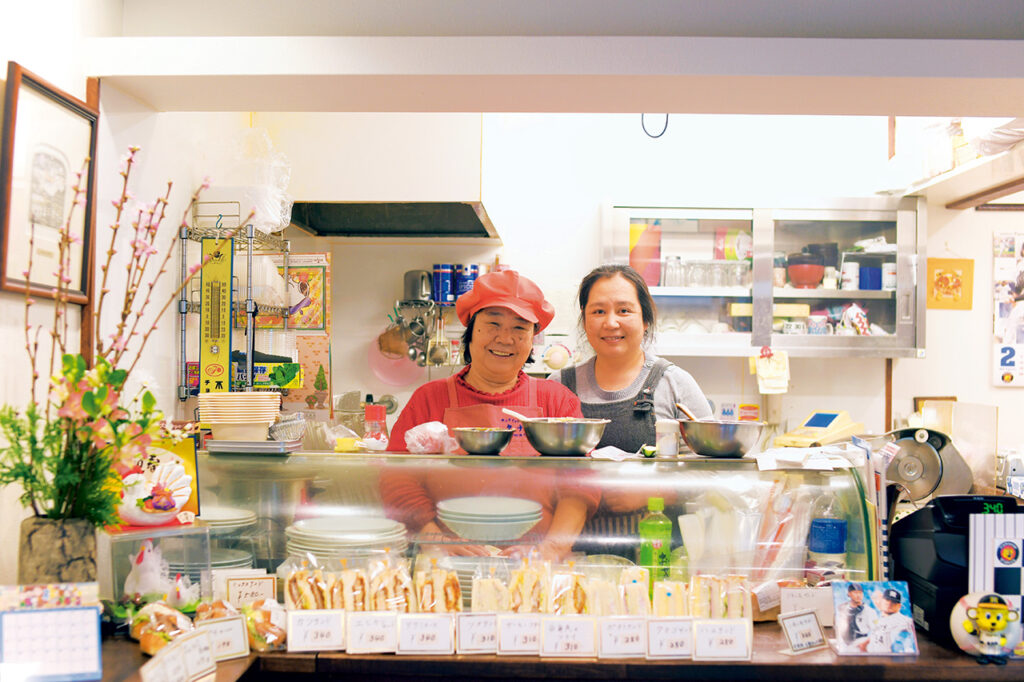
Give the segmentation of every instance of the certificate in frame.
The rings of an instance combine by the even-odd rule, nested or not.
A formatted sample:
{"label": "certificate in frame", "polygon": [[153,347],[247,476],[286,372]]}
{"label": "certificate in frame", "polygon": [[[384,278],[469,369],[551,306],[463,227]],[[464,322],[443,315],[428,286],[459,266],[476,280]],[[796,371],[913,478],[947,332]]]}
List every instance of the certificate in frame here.
{"label": "certificate in frame", "polygon": [[[61,231],[74,202],[74,175],[82,168],[84,206],[76,207],[68,230],[74,238],[69,246],[66,289],[68,302],[85,305],[89,302],[91,291],[91,256],[93,241],[95,181],[93,170],[97,137],[98,109],[70,95],[13,62],[9,62],[5,89],[0,172],[0,289],[56,299],[58,295],[59,248]],[[32,267],[28,278],[24,275],[31,256]]]}

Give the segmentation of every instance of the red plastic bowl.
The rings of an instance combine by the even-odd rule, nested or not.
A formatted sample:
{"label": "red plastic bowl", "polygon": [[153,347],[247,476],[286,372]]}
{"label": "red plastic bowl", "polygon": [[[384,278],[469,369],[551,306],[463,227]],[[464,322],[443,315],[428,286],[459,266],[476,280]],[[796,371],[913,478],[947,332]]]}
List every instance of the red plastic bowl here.
{"label": "red plastic bowl", "polygon": [[812,264],[798,264],[796,265],[789,265],[787,269],[789,278],[794,287],[799,288],[816,288],[821,282],[824,275],[824,266]]}

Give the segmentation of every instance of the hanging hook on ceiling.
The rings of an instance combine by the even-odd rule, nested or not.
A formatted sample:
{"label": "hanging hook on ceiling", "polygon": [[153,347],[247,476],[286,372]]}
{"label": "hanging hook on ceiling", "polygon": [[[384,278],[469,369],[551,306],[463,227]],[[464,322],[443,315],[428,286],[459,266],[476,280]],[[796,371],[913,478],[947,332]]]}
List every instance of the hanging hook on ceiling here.
{"label": "hanging hook on ceiling", "polygon": [[661,131],[657,134],[653,134],[647,130],[644,118],[646,114],[641,113],[641,125],[644,132],[650,137],[654,139],[659,138],[664,135],[667,130],[668,123],[669,119],[669,113],[664,114],[665,118],[664,125]]}

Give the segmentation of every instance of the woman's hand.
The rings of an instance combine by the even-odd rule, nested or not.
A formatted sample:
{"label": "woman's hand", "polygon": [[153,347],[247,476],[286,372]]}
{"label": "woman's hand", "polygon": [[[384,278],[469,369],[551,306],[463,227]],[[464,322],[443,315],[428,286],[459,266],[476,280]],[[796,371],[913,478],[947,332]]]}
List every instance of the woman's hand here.
{"label": "woman's hand", "polygon": [[445,532],[438,524],[431,520],[421,528],[419,533],[421,541],[433,538],[439,541],[445,541],[441,544],[422,544],[422,551],[426,552],[430,551],[453,556],[490,556],[491,554],[484,546],[473,544],[457,544],[458,539]]}

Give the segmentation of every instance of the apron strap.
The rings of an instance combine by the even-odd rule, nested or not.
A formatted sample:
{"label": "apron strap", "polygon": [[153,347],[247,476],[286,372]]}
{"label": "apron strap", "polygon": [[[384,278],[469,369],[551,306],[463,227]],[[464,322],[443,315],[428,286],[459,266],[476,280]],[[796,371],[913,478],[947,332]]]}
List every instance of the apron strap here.
{"label": "apron strap", "polygon": [[527,375],[528,389],[528,407],[538,407],[537,392],[538,380]]}
{"label": "apron strap", "polygon": [[633,404],[635,412],[642,413],[653,413],[654,404],[653,400],[653,396],[655,388],[660,381],[668,367],[672,364],[663,358],[658,358],[651,369],[645,382],[641,389],[635,398]]}
{"label": "apron strap", "polygon": [[562,384],[575,394],[577,393],[577,378],[576,367],[574,366],[562,370],[559,377]]}
{"label": "apron strap", "polygon": [[455,380],[454,374],[446,379],[446,386],[449,400],[448,405],[449,408],[458,408],[458,401],[456,393]]}

